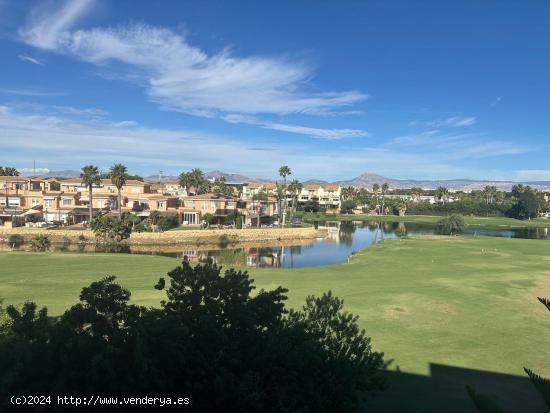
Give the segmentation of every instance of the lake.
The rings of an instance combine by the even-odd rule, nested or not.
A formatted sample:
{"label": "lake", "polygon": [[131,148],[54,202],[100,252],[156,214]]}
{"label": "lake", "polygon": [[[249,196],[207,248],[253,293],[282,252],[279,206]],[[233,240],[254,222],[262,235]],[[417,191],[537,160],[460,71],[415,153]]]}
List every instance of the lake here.
{"label": "lake", "polygon": [[[196,246],[188,245],[180,247],[175,246],[124,247],[118,252],[172,256],[181,259],[185,256],[192,262],[201,262],[212,260],[223,266],[265,268],[295,268],[333,264],[345,261],[356,251],[363,249],[374,243],[387,239],[420,235],[430,235],[435,233],[434,226],[427,224],[392,222],[334,222],[315,223],[315,227],[328,231],[328,238],[296,242],[290,241],[273,244],[253,245],[230,244],[224,245]],[[476,236],[492,236],[513,238],[550,239],[550,228],[494,229],[467,227],[464,234]],[[94,246],[92,250],[87,248],[82,252],[110,252]],[[63,248],[55,247],[56,250],[79,251],[77,246]]]}

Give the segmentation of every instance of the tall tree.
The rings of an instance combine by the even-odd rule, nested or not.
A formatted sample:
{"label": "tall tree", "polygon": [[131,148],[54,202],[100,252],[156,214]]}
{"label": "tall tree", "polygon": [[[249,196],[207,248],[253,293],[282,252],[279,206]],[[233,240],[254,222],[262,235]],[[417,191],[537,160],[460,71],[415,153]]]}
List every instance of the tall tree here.
{"label": "tall tree", "polygon": [[379,203],[379,199],[378,194],[379,194],[380,186],[378,183],[374,183],[372,187],[372,190],[375,195],[376,203],[376,210],[378,210]]}
{"label": "tall tree", "polygon": [[81,172],[80,177],[82,181],[82,185],[86,186],[88,188],[89,196],[89,223],[91,223],[93,216],[93,208],[92,204],[93,198],[93,185],[99,185],[101,181],[101,174],[97,166],[92,165],[88,165],[81,168]]}
{"label": "tall tree", "polygon": [[449,192],[447,188],[441,186],[436,189],[435,193],[438,199],[444,204],[448,199]]}
{"label": "tall tree", "polygon": [[125,165],[119,163],[111,166],[109,175],[112,183],[117,188],[118,194],[118,201],[119,219],[122,220],[122,202],[121,191],[123,187],[126,183],[128,178],[127,169]]}
{"label": "tall tree", "polygon": [[179,178],[179,182],[182,187],[185,187],[188,193],[191,187],[194,187],[196,194],[203,194],[209,192],[211,188],[210,182],[206,178],[203,172],[199,168],[195,168],[188,172],[184,172],[180,174]]}
{"label": "tall tree", "polygon": [[295,213],[297,207],[298,201],[298,197],[304,185],[297,180],[298,179],[294,179],[289,183],[288,188],[289,192],[292,194],[292,198],[291,213]]}
{"label": "tall tree", "polygon": [[19,176],[20,174],[18,170],[14,167],[4,167],[0,166],[0,176]]}
{"label": "tall tree", "polygon": [[492,204],[494,201],[498,191],[496,187],[494,186],[485,186],[483,190],[482,189],[482,193],[485,199],[487,205]]}
{"label": "tall tree", "polygon": [[412,189],[411,187],[411,195],[414,201],[415,200],[419,200],[419,199],[422,194],[422,188],[417,187],[413,187]]}
{"label": "tall tree", "polygon": [[216,178],[212,186],[212,192],[219,193],[230,196],[233,196],[233,189],[231,186],[227,185],[225,177]]}
{"label": "tall tree", "polygon": [[[283,215],[282,214],[283,220],[283,226],[285,223],[284,221],[286,216],[287,202],[286,191],[287,193],[287,184],[286,180],[287,176],[291,175],[292,174],[291,170],[287,165],[283,165],[278,169],[279,174],[283,179],[283,185],[281,189],[282,191],[282,201],[284,210],[282,211]],[[279,188],[277,188],[278,193],[279,192]]]}
{"label": "tall tree", "polygon": [[352,200],[353,200],[356,194],[356,191],[354,187],[353,186],[349,186],[341,189],[341,197],[343,201]]}
{"label": "tall tree", "polygon": [[382,200],[382,215],[386,214],[385,213],[385,196],[387,193],[389,189],[389,184],[387,183],[383,183],[381,188]]}

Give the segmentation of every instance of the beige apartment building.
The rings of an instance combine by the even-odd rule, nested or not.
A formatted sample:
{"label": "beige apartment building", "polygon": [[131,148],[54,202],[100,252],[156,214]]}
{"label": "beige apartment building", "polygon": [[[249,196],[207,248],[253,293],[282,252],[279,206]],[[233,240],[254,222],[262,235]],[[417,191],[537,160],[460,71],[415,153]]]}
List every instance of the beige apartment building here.
{"label": "beige apartment building", "polygon": [[[339,210],[341,203],[340,199],[341,191],[341,187],[337,185],[325,184],[310,184],[304,185],[298,196],[298,202],[303,205],[309,201],[314,201],[318,202],[321,208],[329,210]],[[276,198],[277,192],[276,182],[252,182],[243,186],[242,196],[243,200],[252,200],[256,194],[265,193]],[[294,194],[287,190],[286,197],[289,203]]]}

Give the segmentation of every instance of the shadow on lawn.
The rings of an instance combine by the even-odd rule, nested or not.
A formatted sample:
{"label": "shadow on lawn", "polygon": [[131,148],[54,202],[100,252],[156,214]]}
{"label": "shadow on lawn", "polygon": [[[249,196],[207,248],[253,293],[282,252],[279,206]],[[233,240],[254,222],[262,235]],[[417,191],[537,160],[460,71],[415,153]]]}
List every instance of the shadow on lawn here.
{"label": "shadow on lawn", "polygon": [[454,412],[458,413],[477,412],[464,387],[468,384],[477,391],[489,397],[508,412],[527,412],[534,413],[547,411],[541,397],[527,376],[520,376],[435,364],[430,364],[430,376],[425,376],[396,371],[388,371],[389,387],[386,391],[369,401],[365,407],[364,412],[388,412],[425,413],[430,412],[447,413]]}

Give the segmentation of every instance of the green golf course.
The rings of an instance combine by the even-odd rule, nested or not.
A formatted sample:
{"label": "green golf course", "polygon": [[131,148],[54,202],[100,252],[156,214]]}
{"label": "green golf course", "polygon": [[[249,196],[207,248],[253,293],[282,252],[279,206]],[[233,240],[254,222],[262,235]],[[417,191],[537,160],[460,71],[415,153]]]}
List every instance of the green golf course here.
{"label": "green golf course", "polygon": [[[360,317],[360,322],[372,339],[376,349],[385,352],[386,360],[393,360],[390,366],[390,389],[369,404],[376,411],[415,412],[466,412],[475,410],[465,391],[466,383],[488,395],[510,411],[544,411],[540,397],[523,374],[524,365],[544,376],[550,376],[548,349],[550,342],[550,313],[537,300],[536,296],[550,296],[550,245],[546,241],[484,237],[430,237],[388,240],[374,245],[354,255],[348,263],[322,267],[311,267],[292,270],[256,269],[249,271],[259,288],[270,289],[280,285],[289,289],[288,305],[299,308],[307,295],[329,290],[345,300],[346,309]],[[28,299],[48,308],[51,315],[58,314],[77,301],[80,288],[106,275],[116,274],[120,283],[131,290],[134,303],[156,306],[163,295],[152,287],[161,275],[180,263],[177,259],[157,256],[113,254],[40,253],[11,252],[0,254],[0,294],[5,304],[20,304]]]}

